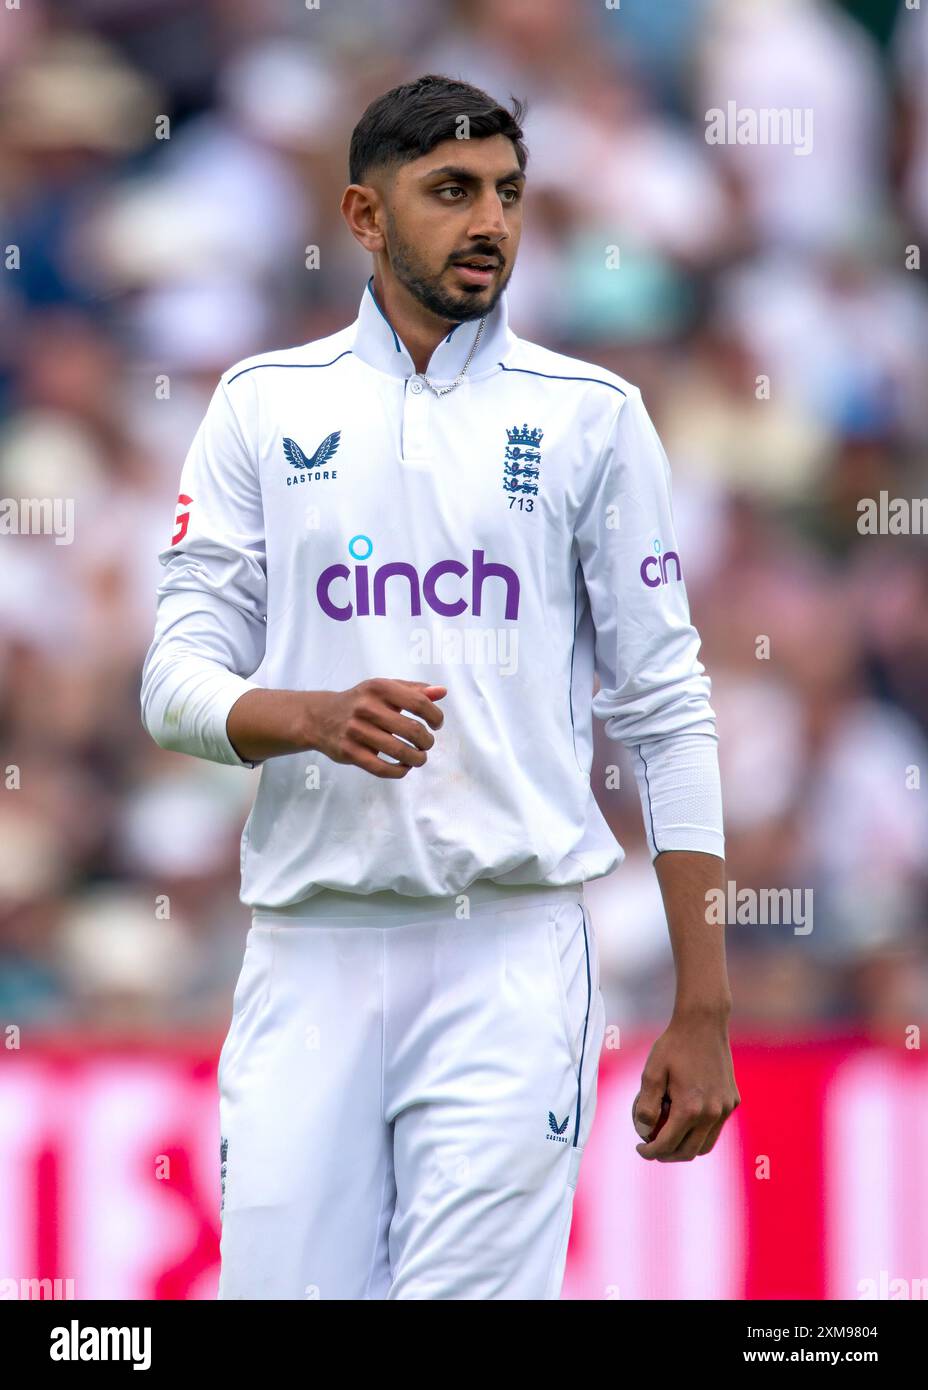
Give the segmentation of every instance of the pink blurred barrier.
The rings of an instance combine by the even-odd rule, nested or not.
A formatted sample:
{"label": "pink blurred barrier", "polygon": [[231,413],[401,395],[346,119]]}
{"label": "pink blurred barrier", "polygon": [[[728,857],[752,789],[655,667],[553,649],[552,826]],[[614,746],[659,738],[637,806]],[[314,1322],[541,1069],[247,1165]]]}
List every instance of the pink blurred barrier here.
{"label": "pink blurred barrier", "polygon": [[[781,1043],[776,1039],[735,1043],[736,1075],[743,1102],[711,1155],[685,1164],[646,1163],[637,1155],[630,1113],[650,1039],[636,1039],[602,1058],[596,1126],[581,1169],[564,1296],[574,1299],[928,1298],[928,1210],[922,1177],[928,1169],[928,1068],[921,1052],[848,1039]],[[185,1039],[177,1045],[60,1039],[0,1052],[0,1299],[39,1296],[31,1280],[62,1281],[43,1290],[83,1298],[215,1298],[218,1269],[219,1149],[214,1040]]]}

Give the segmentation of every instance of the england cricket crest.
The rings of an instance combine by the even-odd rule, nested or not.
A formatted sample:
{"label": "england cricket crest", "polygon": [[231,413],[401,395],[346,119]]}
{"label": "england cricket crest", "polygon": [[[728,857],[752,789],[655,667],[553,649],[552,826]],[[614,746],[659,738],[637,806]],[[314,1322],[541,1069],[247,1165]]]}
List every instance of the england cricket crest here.
{"label": "england cricket crest", "polygon": [[507,428],[508,443],[504,455],[504,466],[502,483],[504,491],[511,495],[537,496],[539,490],[541,454],[540,446],[544,431],[540,427],[530,428],[527,423],[520,427]]}

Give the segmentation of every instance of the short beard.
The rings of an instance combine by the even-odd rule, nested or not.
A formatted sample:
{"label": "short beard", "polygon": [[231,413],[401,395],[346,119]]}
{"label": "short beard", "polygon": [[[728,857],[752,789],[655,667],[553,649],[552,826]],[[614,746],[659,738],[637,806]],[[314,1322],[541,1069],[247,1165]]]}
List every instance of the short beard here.
{"label": "short beard", "polygon": [[423,306],[440,319],[456,323],[462,323],[482,318],[492,311],[506,286],[509,277],[501,278],[489,302],[481,307],[453,297],[441,288],[438,276],[427,273],[412,246],[403,242],[397,233],[394,218],[388,213],[390,240],[388,251],[391,268],[399,281]]}

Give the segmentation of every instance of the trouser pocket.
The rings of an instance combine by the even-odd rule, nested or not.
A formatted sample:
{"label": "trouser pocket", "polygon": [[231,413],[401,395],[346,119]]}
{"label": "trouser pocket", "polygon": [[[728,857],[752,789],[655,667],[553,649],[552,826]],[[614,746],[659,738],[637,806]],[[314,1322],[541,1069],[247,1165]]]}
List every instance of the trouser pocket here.
{"label": "trouser pocket", "polygon": [[224,1093],[224,1082],[247,1041],[250,1033],[269,998],[273,966],[273,927],[253,925],[248,932],[243,960],[233,995],[231,1021],[219,1056],[217,1075],[220,1094]]}
{"label": "trouser pocket", "polygon": [[598,1068],[605,1026],[604,1007],[600,989],[599,957],[595,935],[589,915],[581,902],[568,902],[552,908],[547,921],[552,980],[560,1017],[562,1035],[570,1055],[576,1088],[574,1113],[570,1136],[572,1149],[568,1180],[571,1187],[576,1186],[583,1149],[590,1131],[595,1110]]}
{"label": "trouser pocket", "polygon": [[563,1032],[575,1071],[579,1071],[583,1059],[585,1036],[588,1032],[592,1006],[599,989],[598,955],[590,922],[583,905],[577,902],[568,902],[551,908],[548,920],[548,931],[552,976]]}

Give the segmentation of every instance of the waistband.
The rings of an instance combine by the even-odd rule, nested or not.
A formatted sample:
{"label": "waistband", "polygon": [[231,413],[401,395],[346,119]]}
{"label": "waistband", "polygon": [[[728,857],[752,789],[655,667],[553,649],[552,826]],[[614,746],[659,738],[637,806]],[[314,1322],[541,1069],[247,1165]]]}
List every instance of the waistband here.
{"label": "waistband", "polygon": [[463,900],[467,900],[469,912],[494,912],[519,907],[541,907],[571,901],[583,903],[583,883],[559,886],[498,884],[489,880],[478,880],[458,894],[439,896],[412,896],[399,894],[390,890],[364,894],[324,889],[310,897],[292,905],[276,909],[254,908],[253,922],[305,924],[335,921],[348,921],[377,926],[431,917],[454,917],[458,915]]}

